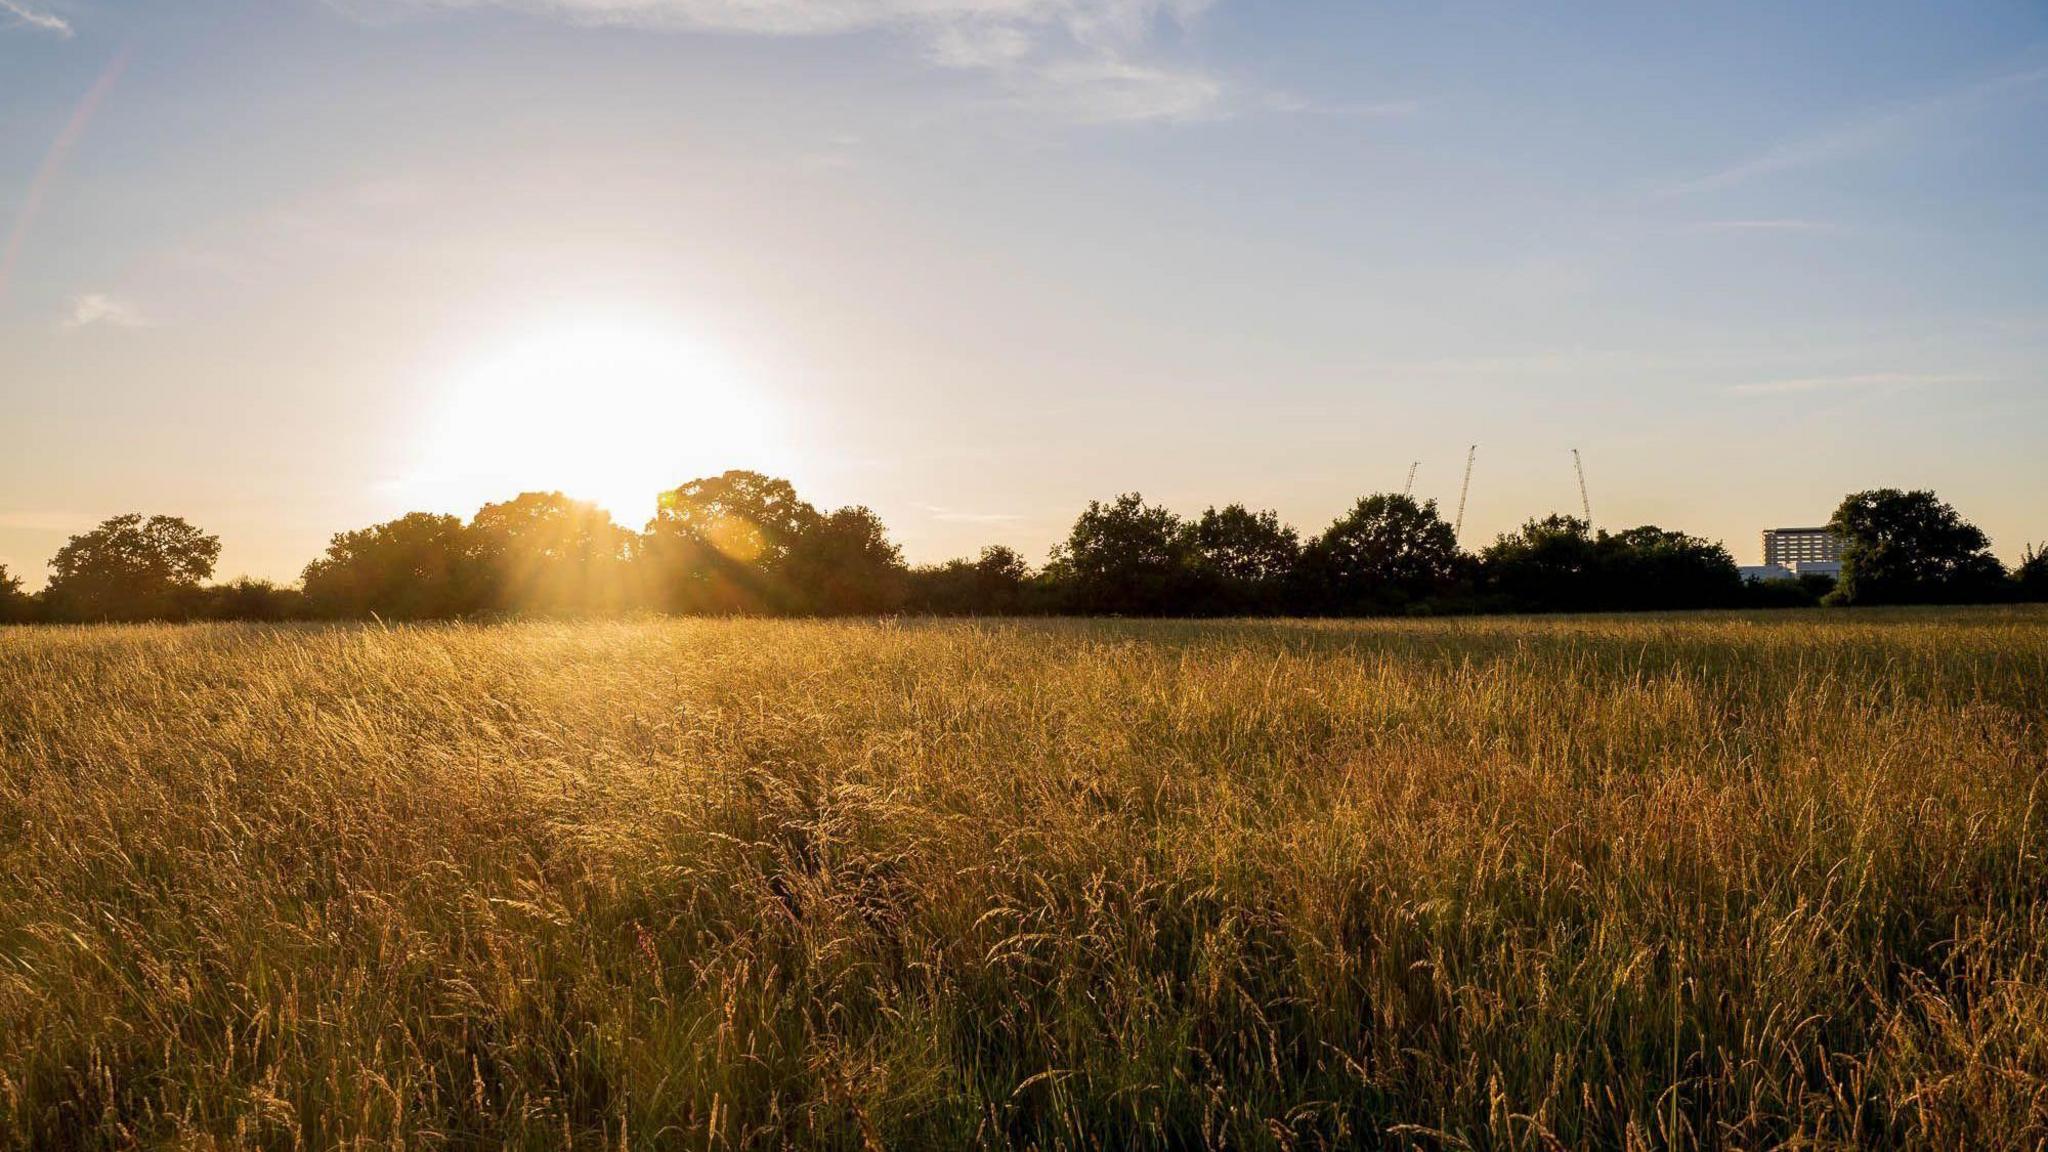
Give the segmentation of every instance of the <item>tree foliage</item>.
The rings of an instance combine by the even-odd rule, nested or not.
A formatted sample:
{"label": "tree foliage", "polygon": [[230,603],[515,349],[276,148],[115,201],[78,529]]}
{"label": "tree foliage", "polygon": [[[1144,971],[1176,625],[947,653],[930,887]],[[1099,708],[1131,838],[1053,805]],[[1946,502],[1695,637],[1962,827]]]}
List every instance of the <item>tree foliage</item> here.
{"label": "tree foliage", "polygon": [[10,573],[4,564],[0,564],[0,624],[24,622],[33,618],[35,601],[22,591],[24,581]]}
{"label": "tree foliage", "polygon": [[1989,551],[1988,537],[1930,491],[1879,489],[1849,495],[1835,512],[1829,528],[1845,541],[1841,574],[1832,601],[1846,605],[1968,602],[1996,598],[2005,583],[2003,567]]}
{"label": "tree foliage", "polygon": [[1403,611],[1452,593],[1464,566],[1452,527],[1440,517],[1434,501],[1419,503],[1407,495],[1379,494],[1362,498],[1308,547],[1304,559],[1312,598],[1323,610],[1347,614]]}
{"label": "tree foliage", "polygon": [[2048,550],[2029,545],[2020,564],[2013,573],[2014,587],[2017,598],[2025,602],[2048,602]]}
{"label": "tree foliage", "polygon": [[1526,523],[1518,532],[1502,535],[1481,554],[1481,567],[1488,592],[1504,607],[1522,611],[1631,611],[1729,607],[1741,602],[1743,591],[1738,568],[1724,546],[1679,532],[1646,525],[1613,533],[1592,531],[1585,521],[1569,516],[1553,515]]}
{"label": "tree foliage", "polygon": [[[644,534],[621,528],[601,507],[554,492],[530,492],[482,507],[471,520],[420,512],[334,537],[295,590],[246,579],[208,587],[220,542],[177,517],[122,515],[70,540],[51,562],[54,577],[39,598],[22,595],[20,581],[0,567],[0,620],[279,619],[301,616],[437,619],[484,613],[574,615],[649,609],[690,613],[998,615],[1060,612],[1133,615],[1376,614],[1491,611],[1576,612],[1811,606],[1827,589],[1824,578],[1745,587],[1725,546],[1650,524],[1609,533],[1565,514],[1533,519],[1473,556],[1462,551],[1435,504],[1392,493],[1366,496],[1307,543],[1274,512],[1231,503],[1188,520],[1133,493],[1089,503],[1039,573],[1008,546],[986,547],[978,557],[909,569],[877,512],[859,505],[821,513],[786,480],[748,470],[689,481],[664,494]],[[2048,557],[2031,549],[2009,579],[1980,532],[1930,493],[1886,489],[1848,496],[1832,525],[1848,542],[1844,574],[1831,604],[2048,600]]]}
{"label": "tree foliage", "polygon": [[815,508],[800,498],[789,481],[750,471],[732,470],[718,476],[693,480],[661,495],[657,514],[647,527],[644,544],[646,562],[661,606],[680,611],[723,613],[796,609],[796,598],[780,579],[782,566],[794,542],[821,518]]}
{"label": "tree foliage", "polygon": [[1296,530],[1282,522],[1274,510],[1252,511],[1242,504],[1232,504],[1220,509],[1211,506],[1191,527],[1198,578],[1207,610],[1228,614],[1265,613],[1283,609],[1301,561],[1302,547]]}
{"label": "tree foliage", "polygon": [[899,548],[888,540],[886,529],[879,517],[867,507],[846,507],[815,519],[798,531],[789,544],[780,564],[782,584],[795,592],[804,610],[825,615],[876,614],[900,609],[906,592],[905,571]]}
{"label": "tree foliage", "polygon": [[308,606],[316,613],[331,616],[377,616],[394,619],[443,618],[477,610],[483,603],[477,567],[462,520],[450,515],[414,513],[369,528],[335,535],[324,556],[307,566],[302,581]]}
{"label": "tree foliage", "polygon": [[985,547],[976,560],[958,559],[914,569],[908,575],[908,605],[913,611],[939,615],[1012,615],[1032,610],[1033,575],[1027,561],[1016,550],[999,544]]}
{"label": "tree foliage", "polygon": [[220,551],[220,542],[179,517],[130,513],[108,519],[91,531],[72,537],[51,561],[52,577],[43,597],[60,618],[91,621],[169,619],[189,614],[193,594],[212,573]]}
{"label": "tree foliage", "polygon": [[615,524],[609,514],[595,504],[573,500],[558,492],[528,492],[508,502],[485,505],[469,524],[467,546],[480,582],[479,597],[490,609],[555,615],[615,611],[633,602],[630,567],[636,535]]}
{"label": "tree foliage", "polygon": [[1096,614],[1167,615],[1177,613],[1195,584],[1198,549],[1190,527],[1167,508],[1146,504],[1139,493],[1127,493],[1106,504],[1093,500],[1077,520],[1066,541],[1055,549],[1047,573],[1063,587],[1071,609]]}

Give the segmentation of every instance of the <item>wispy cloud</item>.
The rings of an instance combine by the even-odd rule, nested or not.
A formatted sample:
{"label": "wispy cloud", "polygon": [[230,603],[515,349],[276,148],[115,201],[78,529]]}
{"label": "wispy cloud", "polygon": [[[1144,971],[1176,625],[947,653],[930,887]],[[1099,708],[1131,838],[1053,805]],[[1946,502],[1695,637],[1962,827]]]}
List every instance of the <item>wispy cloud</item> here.
{"label": "wispy cloud", "polygon": [[1859,374],[1790,378],[1738,384],[1727,389],[1730,394],[1746,396],[1778,395],[1825,391],[1844,391],[1886,389],[1910,389],[1950,385],[1994,383],[1999,377],[1972,373],[1868,373]]}
{"label": "wispy cloud", "polygon": [[96,326],[127,328],[140,328],[153,327],[157,324],[130,303],[109,295],[96,293],[77,296],[71,302],[71,311],[64,321],[64,327],[75,329]]}
{"label": "wispy cloud", "polygon": [[1826,221],[1798,218],[1760,218],[1716,220],[1702,222],[1698,227],[1705,230],[1727,232],[1781,232],[1820,231],[1832,229],[1833,225]]}
{"label": "wispy cloud", "polygon": [[1400,119],[1415,116],[1422,111],[1422,102],[1412,99],[1404,99],[1354,103],[1333,103],[1314,100],[1292,92],[1282,90],[1267,93],[1262,102],[1267,110],[1276,112],[1344,119],[1374,120],[1379,119]]}
{"label": "wispy cloud", "polygon": [[953,523],[994,524],[1015,522],[1024,519],[1021,515],[1002,513],[978,512],[968,511],[927,504],[917,505],[934,520]]}
{"label": "wispy cloud", "polygon": [[610,25],[662,30],[782,36],[814,36],[888,30],[915,37],[927,59],[942,67],[984,72],[996,77],[1020,99],[1048,106],[1076,119],[1093,122],[1190,120],[1216,113],[1225,91],[1222,82],[1202,71],[1163,64],[1149,51],[1164,29],[1185,27],[1210,6],[1212,0],[327,0],[333,7],[359,18],[380,19],[425,10],[509,9],[586,25]]}
{"label": "wispy cloud", "polygon": [[20,0],[0,0],[0,23],[0,27],[27,27],[52,33],[68,39],[73,33],[69,23],[57,15],[32,8]]}
{"label": "wispy cloud", "polygon": [[1822,166],[1902,145],[1939,118],[2001,100],[2029,100],[2038,98],[2048,83],[2048,68],[2034,68],[1974,81],[1921,99],[1881,108],[1811,135],[1788,140],[1714,171],[1665,186],[1660,193],[1672,197],[1722,190],[1781,173]]}

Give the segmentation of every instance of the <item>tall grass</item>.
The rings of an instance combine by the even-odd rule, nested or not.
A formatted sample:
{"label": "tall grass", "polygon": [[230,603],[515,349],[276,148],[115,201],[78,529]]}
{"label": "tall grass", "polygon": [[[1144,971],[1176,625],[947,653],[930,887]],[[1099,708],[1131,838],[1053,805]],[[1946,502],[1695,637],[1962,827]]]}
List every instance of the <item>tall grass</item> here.
{"label": "tall grass", "polygon": [[2048,613],[1976,613],[1329,624],[637,622],[417,628],[212,627],[0,631],[0,1144],[18,1147],[1278,1147],[2042,1147],[2048,1116]]}

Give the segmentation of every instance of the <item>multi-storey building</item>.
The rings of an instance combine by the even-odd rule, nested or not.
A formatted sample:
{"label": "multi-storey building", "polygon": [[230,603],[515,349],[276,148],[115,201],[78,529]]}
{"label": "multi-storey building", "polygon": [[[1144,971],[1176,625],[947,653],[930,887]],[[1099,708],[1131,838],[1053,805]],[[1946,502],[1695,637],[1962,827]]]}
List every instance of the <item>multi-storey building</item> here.
{"label": "multi-storey building", "polygon": [[1835,565],[1841,561],[1843,546],[1841,539],[1825,527],[1767,529],[1763,534],[1763,560],[1766,565],[1782,565],[1796,569],[1800,565],[1824,564]]}

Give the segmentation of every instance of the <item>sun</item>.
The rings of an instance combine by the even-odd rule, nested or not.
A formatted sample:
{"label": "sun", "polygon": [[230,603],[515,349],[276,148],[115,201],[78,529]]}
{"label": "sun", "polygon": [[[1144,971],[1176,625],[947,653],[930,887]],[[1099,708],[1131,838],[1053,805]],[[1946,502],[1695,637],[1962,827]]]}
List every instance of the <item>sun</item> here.
{"label": "sun", "polygon": [[414,488],[443,504],[505,500],[523,491],[554,490],[601,505],[623,524],[637,528],[654,513],[659,493],[691,478],[739,467],[773,467],[770,420],[760,393],[744,385],[730,364],[681,333],[656,324],[610,320],[589,320],[559,324],[504,340],[466,363],[437,387],[441,399]]}

